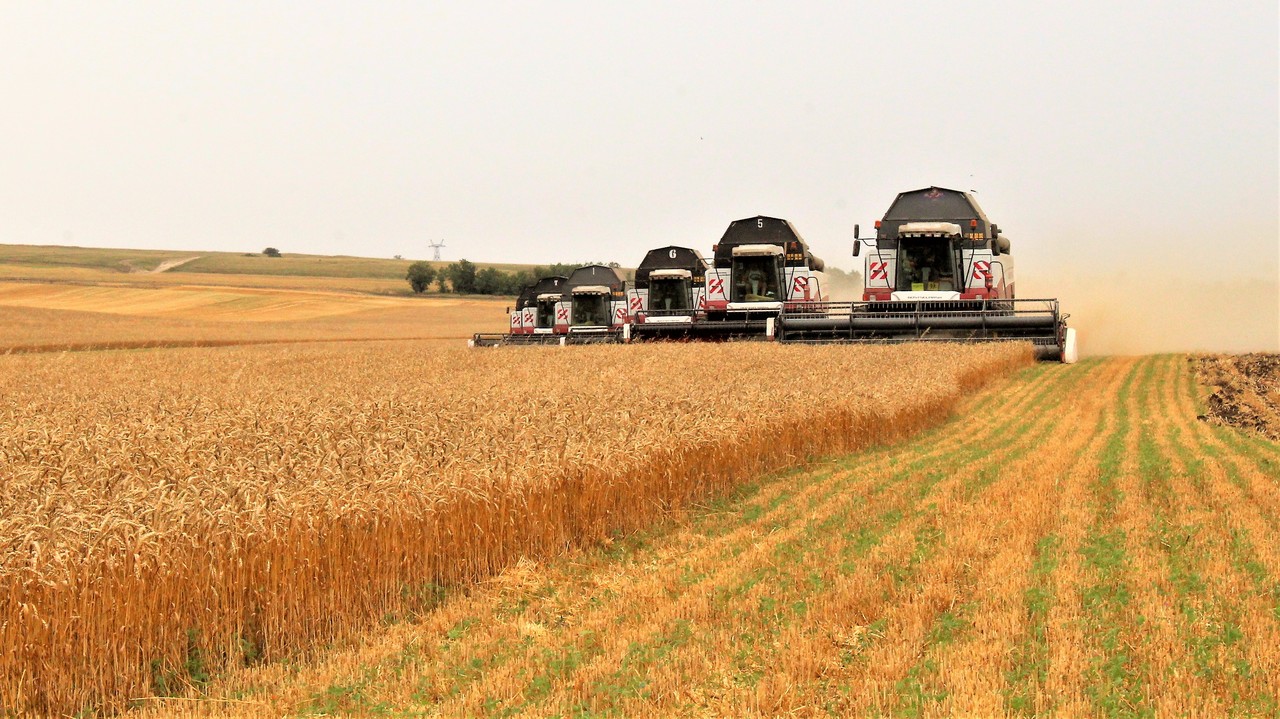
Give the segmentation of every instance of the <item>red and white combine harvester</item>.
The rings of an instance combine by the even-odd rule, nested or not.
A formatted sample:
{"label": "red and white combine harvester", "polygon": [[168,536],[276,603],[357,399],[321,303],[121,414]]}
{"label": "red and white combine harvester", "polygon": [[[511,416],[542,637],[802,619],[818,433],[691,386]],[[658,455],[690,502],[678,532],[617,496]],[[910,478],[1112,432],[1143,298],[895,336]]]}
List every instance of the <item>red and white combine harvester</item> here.
{"label": "red and white combine harvester", "polygon": [[771,339],[791,343],[892,343],[912,341],[1031,341],[1039,357],[1070,363],[1077,360],[1076,337],[1055,299],[1019,299],[1015,297],[1014,264],[1010,243],[969,194],[936,186],[899,194],[877,226],[875,238],[861,239],[856,224],[853,255],[865,257],[865,290],[861,302],[830,302],[826,295],[824,267],[789,221],[762,216],[734,221],[714,246],[711,263],[694,249],[670,246],[649,251],[637,270],[634,286],[628,291],[623,277],[611,268],[593,264],[576,270],[567,278],[544,278],[520,296],[509,335],[476,335],[472,343],[479,346],[539,343],[571,344],[656,339]]}
{"label": "red and white combine harvester", "polygon": [[732,222],[713,249],[714,259],[706,277],[705,334],[723,337],[756,337],[773,338],[779,317],[785,312],[810,311],[826,300],[824,262],[810,251],[807,244],[788,220],[758,216]]}
{"label": "red and white combine harvester", "polygon": [[648,251],[637,269],[633,286],[628,291],[628,305],[633,322],[631,338],[676,338],[689,336],[696,324],[701,324],[705,318],[707,261],[698,250],[675,246],[669,246]]}
{"label": "red and white combine harvester", "polygon": [[936,187],[900,193],[882,219],[876,222],[876,238],[863,241],[855,228],[854,256],[865,256],[865,289],[862,302],[828,303],[785,314],[780,320],[779,339],[789,342],[1032,341],[1039,357],[1071,363],[1077,361],[1076,332],[1068,326],[1056,299],[1019,299],[1015,298],[1014,263],[1010,244],[969,193]]}
{"label": "red and white combine harvester", "polygon": [[587,265],[573,270],[564,286],[564,295],[556,309],[556,332],[565,335],[565,344],[577,344],[621,342],[629,338],[630,320],[626,295],[626,280],[617,269],[602,265]]}
{"label": "red and white combine harvester", "polygon": [[630,322],[626,299],[626,281],[617,269],[601,265],[586,265],[576,269],[567,277],[557,276],[545,277],[523,289],[510,316],[510,330],[507,334],[477,333],[469,341],[469,345],[483,347],[516,344],[556,345],[624,342],[629,338]]}
{"label": "red and white combine harvester", "polygon": [[524,288],[518,297],[514,308],[510,313],[510,331],[505,335],[476,334],[473,343],[485,338],[489,344],[559,344],[555,329],[556,305],[562,301],[563,288],[569,278],[561,276],[547,276]]}

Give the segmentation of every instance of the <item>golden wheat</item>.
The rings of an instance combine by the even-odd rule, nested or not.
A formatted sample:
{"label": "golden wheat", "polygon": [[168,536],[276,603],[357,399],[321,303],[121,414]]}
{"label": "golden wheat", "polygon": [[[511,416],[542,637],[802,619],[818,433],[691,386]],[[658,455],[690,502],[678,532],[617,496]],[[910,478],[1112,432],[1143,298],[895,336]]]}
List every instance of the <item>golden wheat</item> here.
{"label": "golden wheat", "polygon": [[945,419],[958,397],[984,380],[1031,361],[1027,346],[797,347],[766,345],[638,346],[467,352],[403,343],[0,357],[0,477],[0,647],[0,709],[56,713],[122,705],[127,699],[169,690],[193,655],[209,670],[294,654],[367,626],[386,614],[430,603],[435,587],[484,578],[522,557],[543,557],[643,526],[668,509],[813,454],[842,452],[897,438]]}

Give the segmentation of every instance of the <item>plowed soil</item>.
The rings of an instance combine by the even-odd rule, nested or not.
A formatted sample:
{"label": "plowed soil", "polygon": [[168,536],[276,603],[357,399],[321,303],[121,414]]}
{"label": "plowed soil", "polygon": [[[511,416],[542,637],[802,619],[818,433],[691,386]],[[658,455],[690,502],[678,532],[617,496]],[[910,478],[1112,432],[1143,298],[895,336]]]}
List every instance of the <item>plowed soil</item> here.
{"label": "plowed soil", "polygon": [[1255,431],[1273,440],[1280,440],[1280,355],[1274,354],[1255,353],[1242,355],[1214,355],[1195,358],[1200,380],[1211,392],[1207,399],[1207,411],[1205,417],[1211,421]]}

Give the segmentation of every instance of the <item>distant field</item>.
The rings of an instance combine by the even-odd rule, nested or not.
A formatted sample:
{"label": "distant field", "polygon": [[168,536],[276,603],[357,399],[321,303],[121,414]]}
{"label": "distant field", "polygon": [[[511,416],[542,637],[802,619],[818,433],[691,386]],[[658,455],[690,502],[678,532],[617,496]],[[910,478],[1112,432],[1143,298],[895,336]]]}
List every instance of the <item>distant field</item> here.
{"label": "distant field", "polygon": [[[25,268],[73,268],[108,271],[119,274],[151,272],[167,262],[191,260],[165,274],[224,274],[296,277],[358,278],[390,280],[403,284],[406,271],[413,260],[404,260],[341,256],[329,256],[285,253],[282,257],[272,258],[256,253],[116,249],[23,245],[0,245],[0,276],[21,277]],[[493,267],[507,271],[533,269],[531,265],[476,262],[480,268]],[[450,262],[432,262],[439,267]]]}
{"label": "distant field", "polygon": [[179,286],[209,286],[326,291],[408,296],[412,294],[408,283],[402,279],[385,279],[361,277],[337,277],[243,274],[190,273],[175,271],[157,273],[145,272],[134,273],[93,267],[0,264],[0,280],[62,284],[121,286],[152,288]]}
{"label": "distant field", "polygon": [[505,306],[508,299],[440,296],[416,297],[383,297],[364,294],[278,288],[257,288],[174,285],[151,287],[116,285],[0,281],[0,353],[86,349],[206,345],[370,339],[443,339],[460,342],[476,331],[502,331],[506,326]]}
{"label": "distant field", "polygon": [[308,320],[363,311],[412,306],[412,299],[274,289],[224,288],[180,286],[161,288],[148,288],[20,283],[0,283],[0,305],[55,310],[89,311],[112,314],[151,317],[166,317],[227,322],[275,322]]}

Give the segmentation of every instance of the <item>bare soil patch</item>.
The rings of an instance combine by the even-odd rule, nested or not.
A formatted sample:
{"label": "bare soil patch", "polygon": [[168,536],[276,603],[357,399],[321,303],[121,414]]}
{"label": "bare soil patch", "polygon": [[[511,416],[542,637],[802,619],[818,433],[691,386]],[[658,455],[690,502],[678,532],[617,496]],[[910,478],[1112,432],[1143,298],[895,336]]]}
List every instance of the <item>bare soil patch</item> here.
{"label": "bare soil patch", "polygon": [[1192,358],[1197,368],[1200,382],[1212,392],[1207,399],[1207,410],[1201,419],[1255,431],[1273,440],[1280,441],[1280,354],[1262,353],[1251,353],[1242,355],[1221,355],[1199,356]]}

